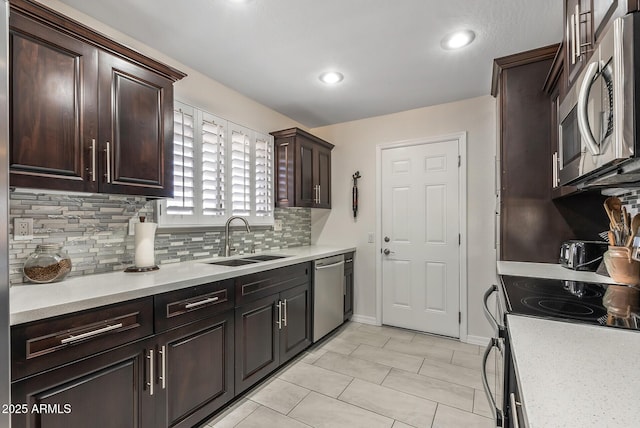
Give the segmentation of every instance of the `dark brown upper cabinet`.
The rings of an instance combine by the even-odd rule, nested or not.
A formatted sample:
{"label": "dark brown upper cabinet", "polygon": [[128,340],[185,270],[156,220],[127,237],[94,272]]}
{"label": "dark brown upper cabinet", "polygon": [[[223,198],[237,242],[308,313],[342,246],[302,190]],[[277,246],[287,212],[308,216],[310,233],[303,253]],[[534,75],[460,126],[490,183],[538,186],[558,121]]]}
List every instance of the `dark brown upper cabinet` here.
{"label": "dark brown upper cabinet", "polygon": [[298,128],[292,128],[273,132],[276,157],[276,207],[294,207],[331,208],[331,151],[334,145]]}
{"label": "dark brown upper cabinet", "polygon": [[173,82],[185,77],[183,73],[118,44],[85,26],[35,2],[23,0],[12,0],[10,18],[10,186],[72,191],[141,195],[155,197],[171,197],[173,193],[173,115]]}

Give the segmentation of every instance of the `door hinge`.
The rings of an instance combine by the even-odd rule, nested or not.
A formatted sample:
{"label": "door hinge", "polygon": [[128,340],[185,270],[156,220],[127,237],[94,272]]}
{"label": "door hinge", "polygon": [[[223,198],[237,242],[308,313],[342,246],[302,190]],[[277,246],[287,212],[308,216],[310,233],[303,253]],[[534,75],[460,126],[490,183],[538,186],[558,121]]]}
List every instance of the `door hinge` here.
{"label": "door hinge", "polygon": [[460,311],[459,313],[459,317],[458,318],[459,324],[461,324],[462,315]]}
{"label": "door hinge", "polygon": [[458,238],[459,236],[458,243],[460,247],[461,244],[461,234],[458,234]]}
{"label": "door hinge", "polygon": [[458,155],[458,167],[462,166],[461,165],[461,157],[462,156]]}

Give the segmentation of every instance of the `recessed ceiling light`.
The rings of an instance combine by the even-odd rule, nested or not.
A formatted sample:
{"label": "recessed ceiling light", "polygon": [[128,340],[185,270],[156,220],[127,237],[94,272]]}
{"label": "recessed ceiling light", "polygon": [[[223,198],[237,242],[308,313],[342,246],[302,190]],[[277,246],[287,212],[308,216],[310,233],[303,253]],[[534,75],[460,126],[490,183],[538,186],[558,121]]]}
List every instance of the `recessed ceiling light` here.
{"label": "recessed ceiling light", "polygon": [[338,83],[343,80],[344,76],[341,73],[334,71],[323,72],[319,77],[319,78],[323,83],[330,84],[334,84]]}
{"label": "recessed ceiling light", "polygon": [[470,30],[464,30],[451,33],[441,40],[441,47],[447,50],[452,50],[461,48],[471,43],[475,38],[475,33]]}

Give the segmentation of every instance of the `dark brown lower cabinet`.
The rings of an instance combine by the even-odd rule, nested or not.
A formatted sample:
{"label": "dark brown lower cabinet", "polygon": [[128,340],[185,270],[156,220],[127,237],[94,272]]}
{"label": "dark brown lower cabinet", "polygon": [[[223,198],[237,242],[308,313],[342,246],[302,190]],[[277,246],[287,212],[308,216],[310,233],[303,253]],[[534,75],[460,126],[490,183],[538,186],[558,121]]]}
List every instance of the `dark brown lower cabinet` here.
{"label": "dark brown lower cabinet", "polygon": [[158,350],[158,364],[157,387],[165,410],[161,413],[167,417],[156,426],[179,427],[191,427],[198,423],[234,397],[233,327],[234,315],[232,310],[221,315],[181,327],[162,334],[156,339]]}
{"label": "dark brown lower cabinet", "polygon": [[311,299],[309,283],[245,304],[236,309],[235,322],[236,336],[235,357],[236,365],[235,370],[236,374],[235,385],[237,394],[249,388],[279,366],[292,358],[311,344]]}
{"label": "dark brown lower cabinet", "polygon": [[[200,285],[144,298],[12,327],[13,370],[12,397],[12,427],[24,428],[91,427],[122,428],[180,428],[196,426],[242,392],[311,345],[311,306],[310,263],[304,263],[249,275],[232,280]],[[234,307],[238,296],[240,306]]]}
{"label": "dark brown lower cabinet", "polygon": [[348,320],[353,314],[354,308],[354,268],[353,264],[354,258],[354,253],[353,252],[345,254],[344,275],[344,321]]}
{"label": "dark brown lower cabinet", "polygon": [[155,415],[156,409],[155,397],[149,394],[149,368],[148,351],[153,348],[153,341],[143,340],[30,377],[12,384],[12,401],[13,405],[12,428],[56,428],[101,426],[101,428],[142,427],[156,427]]}

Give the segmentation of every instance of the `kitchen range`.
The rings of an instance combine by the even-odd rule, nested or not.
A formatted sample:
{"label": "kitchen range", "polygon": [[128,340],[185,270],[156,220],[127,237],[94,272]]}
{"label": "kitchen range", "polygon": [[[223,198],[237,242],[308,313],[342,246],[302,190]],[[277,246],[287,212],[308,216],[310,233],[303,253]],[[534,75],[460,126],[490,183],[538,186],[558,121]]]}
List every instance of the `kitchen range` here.
{"label": "kitchen range", "polygon": [[[569,400],[581,402],[573,411],[582,414],[585,424],[579,424],[577,418],[572,426],[608,426],[596,424],[601,418],[611,417],[611,409],[593,404],[592,392],[584,386],[596,381],[602,391],[609,391],[611,383],[619,380],[617,371],[632,355],[617,356],[617,362],[607,362],[609,372],[604,371],[602,356],[613,352],[617,353],[626,348],[637,347],[639,324],[640,290],[636,287],[612,283],[610,278],[590,272],[576,272],[554,265],[500,261],[497,266],[501,281],[487,290],[484,299],[485,313],[494,327],[496,334],[485,351],[485,361],[492,348],[497,348],[504,375],[495,388],[502,393],[494,396],[495,389],[490,388],[485,373],[485,390],[494,409],[500,427],[542,426],[564,426],[564,418],[569,418],[563,401],[554,402],[551,396],[558,394],[554,385],[563,383],[567,393],[576,394]],[[571,360],[576,369],[573,373],[562,365],[565,356]],[[540,365],[535,382],[531,381],[531,363]],[[603,341],[615,340],[621,341],[617,349],[608,349]],[[495,317],[489,307],[489,297],[496,292]],[[615,414],[624,421],[635,417],[637,412]],[[543,338],[530,343],[532,334],[541,334]],[[544,332],[557,330],[561,333],[546,337]],[[576,345],[578,356],[566,351]],[[631,381],[628,389],[634,390],[640,387]],[[617,404],[623,408],[627,402],[622,398]],[[580,337],[580,343],[574,342],[576,337]],[[590,373],[585,380],[585,372]]]}

